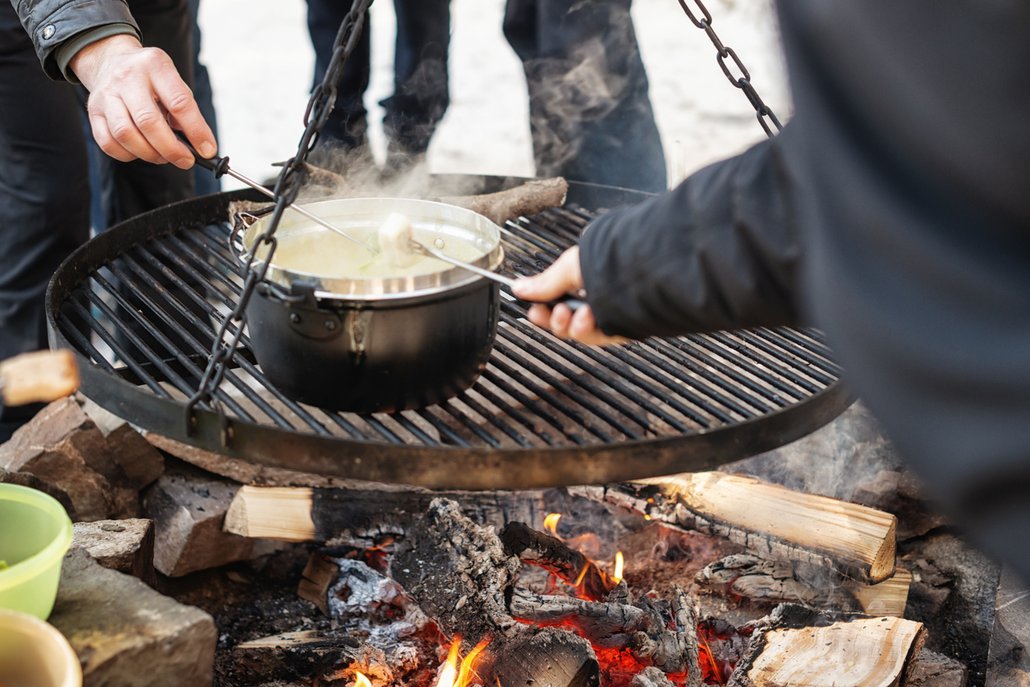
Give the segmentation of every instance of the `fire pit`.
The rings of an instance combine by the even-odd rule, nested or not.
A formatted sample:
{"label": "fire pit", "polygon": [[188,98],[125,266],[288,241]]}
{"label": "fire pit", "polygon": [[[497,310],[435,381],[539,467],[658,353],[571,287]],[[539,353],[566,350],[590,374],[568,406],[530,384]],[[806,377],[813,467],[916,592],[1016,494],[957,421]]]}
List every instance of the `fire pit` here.
{"label": "fire pit", "polygon": [[[228,203],[255,195],[237,191],[188,201],[143,214],[102,234],[73,254],[56,273],[46,299],[52,343],[76,351],[82,371],[82,392],[102,406],[144,428],[193,445],[261,464],[348,478],[454,488],[517,488],[601,482],[708,468],[780,445],[806,434],[838,415],[852,400],[838,382],[839,371],[817,331],[791,329],[740,331],[646,341],[602,350],[564,342],[528,324],[524,307],[503,293],[496,345],[486,370],[471,390],[437,405],[396,413],[338,413],[296,403],[276,389],[253,361],[246,336],[211,404],[202,405],[188,418],[185,403],[196,390],[216,334],[212,321],[237,303],[241,282],[240,267],[228,248]],[[507,258],[502,273],[526,274],[538,272],[571,245],[598,210],[640,200],[642,193],[585,184],[571,184],[567,205],[506,224],[502,237]],[[441,196],[457,183],[464,193],[474,181],[478,191],[498,189],[505,180],[457,178],[440,179]]]}

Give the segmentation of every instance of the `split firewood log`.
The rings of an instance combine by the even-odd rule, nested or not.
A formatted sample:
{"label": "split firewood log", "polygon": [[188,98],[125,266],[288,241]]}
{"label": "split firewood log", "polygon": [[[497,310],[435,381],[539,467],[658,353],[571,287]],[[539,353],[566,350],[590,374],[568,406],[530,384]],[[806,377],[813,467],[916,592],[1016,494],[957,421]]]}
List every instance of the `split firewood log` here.
{"label": "split firewood log", "polygon": [[883,617],[875,618],[842,616],[791,605],[783,605],[775,609],[770,615],[754,624],[748,649],[727,682],[728,687],[769,687],[787,684],[798,687],[834,687],[846,684],[892,686],[899,684],[908,666],[919,652],[925,640],[925,632],[921,623],[898,618]]}
{"label": "split firewood log", "polygon": [[672,476],[602,487],[579,487],[569,490],[575,494],[631,510],[668,525],[723,537],[740,544],[761,558],[782,559],[835,569],[846,576],[868,583],[882,582],[894,573],[896,518],[891,514],[832,498],[798,492],[751,477],[717,472],[706,472]]}

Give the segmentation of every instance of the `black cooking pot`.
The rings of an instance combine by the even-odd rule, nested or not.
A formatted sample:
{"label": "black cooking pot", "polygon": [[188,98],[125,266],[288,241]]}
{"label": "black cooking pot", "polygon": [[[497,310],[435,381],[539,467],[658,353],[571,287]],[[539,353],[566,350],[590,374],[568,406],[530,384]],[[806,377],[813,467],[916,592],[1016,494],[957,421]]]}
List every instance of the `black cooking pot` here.
{"label": "black cooking pot", "polygon": [[[247,306],[250,346],[267,377],[289,397],[327,409],[366,412],[408,409],[440,402],[470,387],[488,362],[500,311],[497,283],[428,257],[409,269],[369,273],[355,264],[334,273],[332,257],[359,254],[363,249],[287,210],[275,235],[279,244],[266,274]],[[493,271],[503,262],[499,228],[484,217],[465,209],[436,202],[405,199],[362,198],[322,201],[304,207],[362,241],[373,240],[375,230],[391,212],[401,212],[411,219],[416,240],[452,254],[459,247],[461,258]],[[264,218],[234,231],[234,251],[245,260],[269,219]]]}

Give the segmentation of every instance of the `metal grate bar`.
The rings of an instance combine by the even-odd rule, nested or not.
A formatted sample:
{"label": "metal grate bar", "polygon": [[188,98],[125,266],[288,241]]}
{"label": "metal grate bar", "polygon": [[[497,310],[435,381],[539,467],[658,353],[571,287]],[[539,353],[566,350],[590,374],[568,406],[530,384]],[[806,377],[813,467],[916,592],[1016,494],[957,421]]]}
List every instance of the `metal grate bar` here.
{"label": "metal grate bar", "polygon": [[[292,427],[292,423],[279,413],[246,383],[228,370],[225,377],[279,426]],[[211,307],[196,289],[177,274],[163,265],[145,250],[141,250],[151,261],[151,265],[160,270],[162,274],[196,305],[207,309]],[[166,292],[165,296],[167,301],[200,332],[204,334],[206,341],[211,342],[215,335],[210,321],[204,322],[188,307],[176,298],[173,294]],[[270,388],[273,397],[299,416],[318,434],[329,434],[325,427],[299,405],[286,397],[276,389]],[[122,257],[123,263],[141,279],[152,279],[154,276],[128,254]],[[257,369],[245,356],[238,354],[234,358],[234,363],[241,369],[252,376],[257,376]],[[196,352],[206,357],[210,349],[210,343],[205,344],[194,338],[192,342]],[[159,309],[158,304],[153,304],[151,308]]]}
{"label": "metal grate bar", "polygon": [[414,412],[441,434],[444,443],[450,445],[464,447],[470,446],[470,442],[467,439],[456,432],[445,422],[434,414],[433,409],[419,409]]}
{"label": "metal grate bar", "polygon": [[[73,323],[77,318],[70,316],[67,311],[74,309],[75,303],[70,299],[64,306],[62,310],[63,317],[60,323],[60,330],[94,362],[101,366],[106,372],[116,373],[116,369],[111,363],[92,343],[86,335],[82,334]],[[89,318],[87,322],[93,319]]]}
{"label": "metal grate bar", "polygon": [[[170,329],[197,354],[201,355],[205,360],[215,334],[209,330],[210,325],[203,322],[168,291],[163,292],[164,304],[169,305],[176,314],[186,319],[195,328],[192,332],[183,326],[168,312],[169,308],[165,308],[144,291],[140,291],[135,294],[151,311],[158,316],[163,324]],[[231,371],[226,371],[225,378],[251,402],[276,424],[283,427],[291,427],[287,419],[262,397],[253,391],[238,375]],[[189,356],[181,361],[199,380],[202,370]],[[243,413],[242,407],[226,393],[220,400],[235,411]],[[116,261],[110,267],[116,278],[123,280],[129,276],[124,269],[118,267]],[[325,429],[316,423],[312,427],[317,433],[328,434]],[[202,343],[193,333],[203,334],[207,341]],[[236,356],[236,362],[248,362],[240,356]],[[110,291],[113,287],[109,284],[103,284]]]}
{"label": "metal grate bar", "polygon": [[[819,370],[822,374],[821,379],[825,379],[827,384],[835,383],[841,371],[840,367],[829,358],[824,355],[817,355],[812,349],[825,350],[825,344],[804,334],[802,330],[780,328],[775,330],[765,329],[751,330],[755,335],[788,351],[790,355],[800,359],[809,365],[808,369]],[[795,344],[788,348],[787,343]]]}
{"label": "metal grate bar", "polygon": [[[705,395],[708,400],[702,398],[698,400],[710,408],[721,421],[731,421],[733,417],[742,418],[750,417],[754,412],[761,412],[764,404],[748,393],[710,370],[703,362],[687,354],[663,340],[651,338],[641,343],[636,350],[644,361],[668,359],[688,372],[692,388]],[[713,401],[726,410],[721,410],[715,405],[708,402]],[[681,378],[683,372],[678,372],[674,377]]]}
{"label": "metal grate bar", "polygon": [[[161,397],[167,398],[171,396],[168,391],[163,388],[159,382],[146,372],[142,366],[132,357],[128,355],[115,336],[102,327],[98,327],[94,330],[98,336],[131,371],[153,391]],[[94,319],[87,308],[73,298],[68,300],[78,317],[84,317],[88,322]],[[89,288],[84,291],[80,291],[77,296],[81,298],[88,299]]]}
{"label": "metal grate bar", "polygon": [[[642,428],[647,428],[650,424],[641,407],[649,404],[634,393],[630,387],[624,387],[628,403],[619,398],[607,397],[605,393],[611,384],[610,374],[593,366],[585,366],[582,360],[569,355],[564,351],[550,347],[546,349],[558,354],[545,363],[561,375],[547,374],[552,386],[573,397],[593,415],[597,416],[622,435],[638,438],[639,432],[628,427],[611,414],[603,410],[602,405],[610,407]],[[526,350],[528,355],[535,352],[526,345],[528,330],[521,327],[513,328],[500,334],[513,343],[509,355],[515,356],[514,350],[521,348]],[[569,387],[570,383],[582,392]],[[542,340],[533,339],[537,344]]]}
{"label": "metal grate bar", "polygon": [[[547,405],[571,421],[574,425],[585,429],[596,437],[603,439],[606,435],[594,426],[596,423],[589,421],[577,408],[566,403],[561,396],[573,397],[575,402],[582,408],[582,401],[577,394],[570,394],[568,389],[561,389],[543,379],[544,385],[534,383],[521,374],[514,364],[526,370],[532,369],[526,363],[525,359],[518,355],[513,348],[502,343],[497,343],[498,359],[491,361],[491,365],[501,371],[509,378],[520,378],[521,383],[525,385],[535,397],[546,403],[540,403],[532,397],[519,394],[516,400],[532,410],[546,422],[563,434],[577,443],[583,442],[578,433],[568,431],[567,426],[562,424],[552,412],[548,412]],[[619,424],[611,418],[608,422],[619,430]],[[536,377],[541,379],[537,368],[530,371]],[[501,377],[494,375],[495,383],[502,384]],[[506,364],[505,359],[511,360],[514,365]]]}
{"label": "metal grate bar", "polygon": [[[171,356],[177,362],[189,372],[195,380],[199,381],[202,371],[189,356],[185,355],[156,324],[143,315],[143,309],[132,304],[98,271],[91,277],[92,281],[111,297],[130,317],[147,331]],[[136,348],[140,350],[161,374],[181,392],[188,395],[196,385],[192,379],[188,381],[168,365],[168,359],[164,358],[128,326],[121,329],[122,333]],[[117,322],[121,319],[99,295],[91,290],[85,293],[91,304],[102,312],[113,322]],[[240,416],[253,421],[253,416],[248,413],[228,395],[219,390],[219,400]],[[153,310],[153,303],[141,289],[133,294]],[[165,322],[180,336],[188,336],[183,328],[169,319]]]}
{"label": "metal grate bar", "polygon": [[[528,326],[520,330],[525,336],[563,358],[569,358],[571,349],[597,364],[585,369],[591,377],[604,379],[606,385],[648,407],[653,403],[640,399],[637,389],[642,390],[653,397],[662,398],[679,412],[694,421],[701,427],[710,427],[710,420],[676,398],[668,398],[669,392],[678,393],[700,406],[704,407],[717,417],[730,419],[688,389],[672,389],[655,385],[647,378],[633,372],[635,361],[617,348],[601,351],[588,347],[573,347]],[[574,383],[580,383],[581,377],[573,374],[569,379]],[[610,371],[618,372],[618,376],[613,378]],[[517,311],[520,317],[525,315],[523,311]],[[517,306],[511,305],[509,309]]]}

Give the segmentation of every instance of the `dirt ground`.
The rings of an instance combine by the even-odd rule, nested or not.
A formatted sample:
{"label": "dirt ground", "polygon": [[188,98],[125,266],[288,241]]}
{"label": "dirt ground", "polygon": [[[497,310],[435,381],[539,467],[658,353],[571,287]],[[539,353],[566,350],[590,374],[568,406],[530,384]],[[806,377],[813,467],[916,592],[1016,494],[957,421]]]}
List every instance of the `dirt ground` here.
{"label": "dirt ground", "polygon": [[[313,59],[305,22],[304,0],[255,3],[248,0],[220,0],[201,3],[201,24],[204,34],[202,58],[211,72],[220,124],[220,148],[240,171],[259,179],[274,173],[269,163],[290,157],[303,130],[302,117],[308,96]],[[430,172],[533,175],[524,79],[520,64],[500,32],[505,0],[452,0],[451,105],[433,140],[428,159]],[[668,161],[670,184],[708,162],[733,154],[764,136],[745,97],[728,83],[715,61],[715,50],[703,32],[693,27],[676,0],[636,0],[633,10],[635,25],[651,84],[651,94]],[[755,87],[783,120],[791,108],[770,0],[708,0],[715,27],[725,44],[734,48],[750,70]],[[393,5],[389,0],[380,0],[372,5],[373,73],[365,104],[369,105],[373,150],[381,160],[384,148],[377,102],[391,92],[392,78]]]}

